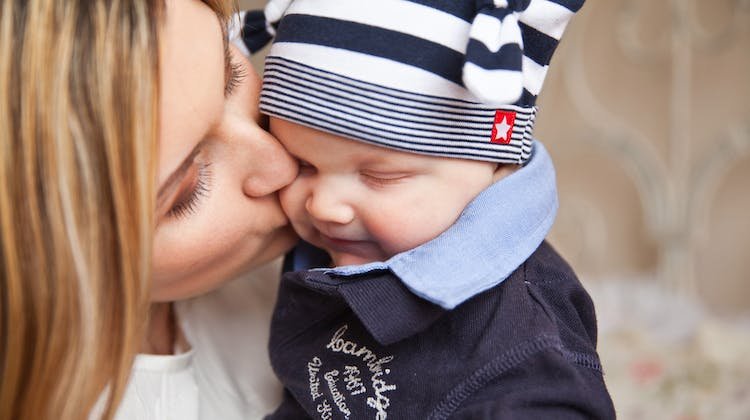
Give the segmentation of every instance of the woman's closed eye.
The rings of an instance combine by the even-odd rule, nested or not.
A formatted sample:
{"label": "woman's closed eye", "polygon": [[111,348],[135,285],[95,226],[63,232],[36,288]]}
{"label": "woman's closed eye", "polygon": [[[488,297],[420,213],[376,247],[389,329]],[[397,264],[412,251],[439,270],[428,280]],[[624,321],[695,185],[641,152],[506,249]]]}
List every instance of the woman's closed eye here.
{"label": "woman's closed eye", "polygon": [[180,186],[180,191],[171,207],[165,215],[169,218],[180,219],[195,214],[202,200],[210,194],[211,182],[211,172],[210,163],[204,162],[196,162],[188,175],[184,177],[183,185]]}
{"label": "woman's closed eye", "polygon": [[240,85],[247,75],[247,69],[244,64],[230,59],[227,79],[225,87],[225,97],[231,96],[235,89]]}

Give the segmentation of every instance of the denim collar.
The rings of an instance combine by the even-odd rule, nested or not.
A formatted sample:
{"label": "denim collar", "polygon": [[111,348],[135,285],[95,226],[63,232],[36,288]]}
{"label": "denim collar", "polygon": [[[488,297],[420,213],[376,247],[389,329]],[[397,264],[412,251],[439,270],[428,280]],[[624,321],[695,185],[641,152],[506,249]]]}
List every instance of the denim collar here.
{"label": "denim collar", "polygon": [[[450,228],[434,239],[413,249],[398,254],[383,262],[315,269],[339,278],[355,277],[375,271],[390,270],[414,294],[445,309],[452,309],[468,299],[502,282],[534,252],[548,234],[557,212],[558,203],[554,168],[549,154],[540,142],[535,141],[532,156],[525,166],[481,192],[464,210],[457,220]],[[290,268],[297,270],[319,266],[322,261],[320,253],[308,244],[295,249]]]}

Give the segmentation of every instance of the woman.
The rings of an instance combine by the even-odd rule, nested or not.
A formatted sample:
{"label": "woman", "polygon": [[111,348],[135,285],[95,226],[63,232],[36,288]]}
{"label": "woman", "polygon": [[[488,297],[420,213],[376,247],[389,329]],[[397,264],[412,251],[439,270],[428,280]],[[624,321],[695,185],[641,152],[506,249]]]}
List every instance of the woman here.
{"label": "woman", "polygon": [[[239,393],[227,388],[246,375],[212,357],[193,367],[206,352],[219,356],[215,340],[240,330],[247,313],[223,315],[215,302],[191,301],[173,311],[172,301],[197,296],[283,253],[295,240],[274,193],[294,177],[297,166],[258,124],[257,97],[258,81],[245,60],[225,44],[223,25],[227,13],[220,0],[108,1],[4,0],[0,13],[0,274],[0,367],[0,418],[86,418],[98,400],[97,412],[111,419],[125,394],[120,416],[147,414],[158,418],[171,384],[176,390],[197,389],[199,404],[189,407],[192,397],[183,403],[191,418],[210,414],[211,402],[222,408]],[[201,313],[213,314],[213,320],[225,319],[224,324],[196,323]],[[135,352],[156,354],[137,358],[131,385],[127,385]],[[235,415],[254,401],[230,401]],[[222,376],[214,382],[212,367],[221,367]],[[157,396],[152,405],[141,396],[152,392]],[[206,403],[206,389],[218,397]],[[250,290],[233,284],[233,292]],[[247,352],[235,347],[235,358]],[[186,419],[177,412],[161,413]],[[175,377],[175,367],[187,368]]]}

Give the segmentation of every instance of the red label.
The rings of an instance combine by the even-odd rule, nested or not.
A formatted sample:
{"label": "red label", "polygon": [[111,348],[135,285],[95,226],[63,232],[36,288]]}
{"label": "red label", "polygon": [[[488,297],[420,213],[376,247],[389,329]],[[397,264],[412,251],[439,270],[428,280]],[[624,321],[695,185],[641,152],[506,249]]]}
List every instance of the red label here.
{"label": "red label", "polygon": [[507,144],[510,143],[516,116],[516,112],[510,111],[497,110],[496,112],[491,135],[491,143]]}

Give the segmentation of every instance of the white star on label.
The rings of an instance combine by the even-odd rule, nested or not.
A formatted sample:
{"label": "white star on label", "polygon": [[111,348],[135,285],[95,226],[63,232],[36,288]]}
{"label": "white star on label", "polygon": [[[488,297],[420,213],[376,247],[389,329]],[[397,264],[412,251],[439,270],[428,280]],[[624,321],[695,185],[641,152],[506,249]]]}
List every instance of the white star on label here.
{"label": "white star on label", "polygon": [[507,135],[508,131],[511,127],[506,121],[506,116],[502,116],[501,122],[495,124],[496,135],[496,139],[502,140],[504,141],[508,141]]}

